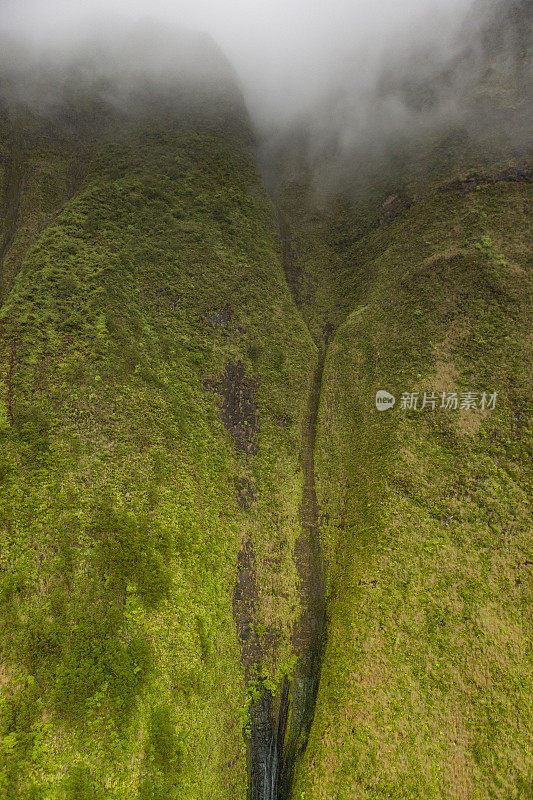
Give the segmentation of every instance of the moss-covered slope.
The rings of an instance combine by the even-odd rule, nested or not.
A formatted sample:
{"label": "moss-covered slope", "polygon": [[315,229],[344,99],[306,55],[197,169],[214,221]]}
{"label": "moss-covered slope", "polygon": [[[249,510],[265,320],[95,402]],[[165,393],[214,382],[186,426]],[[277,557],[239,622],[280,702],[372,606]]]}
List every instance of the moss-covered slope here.
{"label": "moss-covered slope", "polygon": [[[295,575],[290,556],[295,533],[300,486],[299,433],[315,349],[293,303],[282,272],[276,218],[254,168],[250,138],[243,115],[228,115],[224,99],[208,120],[159,109],[157,120],[146,114],[116,127],[92,150],[82,183],[68,200],[63,190],[46,195],[59,214],[19,215],[18,228],[36,233],[28,247],[15,237],[6,259],[26,251],[1,309],[0,384],[0,614],[1,692],[0,796],[7,798],[238,798],[246,795],[246,756],[243,736],[248,698],[232,605],[239,551],[245,541],[252,548],[259,589],[248,624],[255,625],[266,643],[260,656],[272,681],[289,657],[288,636],[295,605]],[[54,160],[41,153],[42,172],[63,185]]]}
{"label": "moss-covered slope", "polygon": [[[328,255],[334,277],[321,282],[315,259],[302,256],[308,287],[308,314],[324,318],[323,285],[330,285],[338,309],[353,306],[330,344],[325,367],[316,450],[317,485],[328,565],[328,636],[313,730],[293,795],[300,800],[372,798],[526,798],[532,786],[528,750],[531,737],[531,661],[526,638],[531,624],[531,518],[527,501],[531,494],[530,384],[531,276],[526,267],[531,237],[528,206],[531,185],[512,169],[495,179],[478,177],[433,188],[426,197],[362,236],[339,210],[321,230],[335,230],[335,220],[343,219],[344,243]],[[374,395],[383,388],[397,397],[394,410],[377,411]],[[498,392],[495,410],[480,410],[482,392]],[[442,393],[458,393],[458,410],[441,409]],[[402,409],[402,392],[418,393],[418,410]],[[476,392],[476,410],[460,409],[466,392]]]}
{"label": "moss-covered slope", "polygon": [[[313,727],[304,758],[297,769],[292,796],[298,800],[526,799],[533,789],[529,750],[531,738],[531,567],[532,563],[531,472],[531,167],[527,140],[530,10],[521,2],[509,8],[495,4],[493,21],[484,32],[478,69],[467,88],[472,110],[465,124],[440,126],[410,149],[390,148],[382,165],[372,158],[359,175],[356,148],[353,163],[345,163],[345,193],[316,196],[316,173],[295,147],[280,168],[285,177],[281,198],[286,238],[290,244],[289,277],[302,313],[317,342],[328,343],[315,448],[316,486],[327,571],[327,633]],[[396,396],[394,409],[377,411],[374,397],[382,389]],[[475,64],[466,53],[457,64]]]}
{"label": "moss-covered slope", "polygon": [[[526,635],[530,608],[530,440],[528,436],[531,282],[526,266],[530,237],[528,148],[507,139],[507,127],[488,140],[459,125],[445,126],[403,152],[389,150],[340,195],[315,200],[314,175],[289,155],[282,165],[281,216],[274,210],[254,167],[255,145],[239,95],[224,63],[214,51],[206,85],[131,81],[58,86],[45,70],[28,95],[15,91],[20,74],[1,86],[0,397],[0,799],[235,800],[247,796],[246,728],[286,675],[295,677],[286,742],[306,743],[297,718],[314,714],[292,652],[313,578],[301,539],[321,536],[327,572],[327,642],[319,654],[323,656],[314,722],[303,760],[297,747],[293,800],[453,800],[520,800],[532,790],[529,769],[531,666]],[[509,73],[495,24],[494,72],[483,72],[487,108],[477,109],[484,121],[509,117],[509,129],[525,117],[522,39]],[[394,410],[377,411],[374,396],[382,388],[397,397]],[[442,408],[442,394],[457,393],[458,408]],[[418,395],[417,409],[404,408],[403,393]],[[483,394],[497,394],[493,408],[479,408]],[[52,80],[54,100],[38,101]],[[466,407],[469,392],[475,393],[476,409]]]}

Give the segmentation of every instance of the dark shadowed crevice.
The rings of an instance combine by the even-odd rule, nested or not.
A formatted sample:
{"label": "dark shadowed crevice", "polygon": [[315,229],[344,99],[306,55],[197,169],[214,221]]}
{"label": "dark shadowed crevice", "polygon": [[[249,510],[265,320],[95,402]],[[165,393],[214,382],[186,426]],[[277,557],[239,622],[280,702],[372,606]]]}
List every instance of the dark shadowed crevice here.
{"label": "dark shadowed crevice", "polygon": [[298,262],[292,245],[293,239],[290,227],[285,217],[279,211],[278,216],[282,246],[282,263],[286,281],[291,293],[296,306],[299,307],[299,297],[300,299],[299,287],[300,271]]}
{"label": "dark shadowed crevice", "polygon": [[238,556],[237,574],[233,597],[233,617],[235,622],[241,653],[241,661],[244,667],[246,685],[252,697],[249,710],[250,724],[250,736],[248,750],[248,798],[273,798],[278,795],[270,793],[272,786],[277,786],[278,740],[274,709],[275,699],[270,691],[260,689],[259,675],[263,656],[261,641],[257,633],[256,623],[256,610],[258,599],[256,576],[255,553],[251,539],[245,539]]}
{"label": "dark shadowed crevice", "polygon": [[3,301],[5,290],[4,262],[17,233],[21,196],[23,191],[25,178],[25,156],[21,145],[14,136],[10,143],[8,160],[5,168],[4,189],[1,208],[2,234],[0,245],[0,306]]}
{"label": "dark shadowed crevice", "polygon": [[[291,684],[286,677],[275,697],[265,689],[250,709],[250,726],[251,736],[249,759],[251,776],[249,800],[289,800],[292,795],[292,786],[295,767],[305,751],[312,724],[320,679],[322,656],[326,635],[326,609],[325,572],[320,535],[320,517],[315,481],[314,452],[323,373],[328,342],[334,328],[327,324],[323,331],[323,339],[317,343],[318,355],[311,382],[306,415],[302,436],[301,464],[304,480],[303,493],[300,511],[301,531],[295,546],[294,557],[299,579],[300,613],[293,630],[293,652],[298,658]],[[291,244],[293,240],[288,222],[279,214],[283,265],[287,283],[296,305],[300,308],[299,296],[300,268]]]}
{"label": "dark shadowed crevice", "polygon": [[278,800],[288,800],[291,796],[292,782],[296,764],[305,752],[313,720],[320,678],[323,651],[326,637],[326,600],[325,571],[320,534],[320,516],[315,483],[314,453],[318,412],[329,331],[324,332],[324,344],[320,352],[309,394],[307,419],[304,431],[302,454],[302,467],[304,475],[304,484],[301,511],[302,532],[296,543],[294,556],[299,576],[301,612],[293,631],[293,651],[298,658],[290,693],[290,724],[285,738],[278,793],[274,797]]}

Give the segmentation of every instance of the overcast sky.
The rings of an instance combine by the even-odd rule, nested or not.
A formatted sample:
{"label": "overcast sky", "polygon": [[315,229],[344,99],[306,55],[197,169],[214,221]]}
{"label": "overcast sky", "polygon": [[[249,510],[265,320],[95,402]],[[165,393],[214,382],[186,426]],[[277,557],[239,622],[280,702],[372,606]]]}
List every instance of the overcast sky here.
{"label": "overcast sky", "polygon": [[23,33],[37,42],[71,41],[93,27],[120,17],[137,20],[148,16],[209,32],[219,44],[237,70],[251,111],[259,125],[271,119],[290,118],[305,110],[330,91],[340,75],[348,73],[360,93],[370,93],[380,74],[380,66],[384,58],[398,57],[423,44],[433,60],[446,59],[453,49],[456,33],[476,0],[0,0],[0,26]]}

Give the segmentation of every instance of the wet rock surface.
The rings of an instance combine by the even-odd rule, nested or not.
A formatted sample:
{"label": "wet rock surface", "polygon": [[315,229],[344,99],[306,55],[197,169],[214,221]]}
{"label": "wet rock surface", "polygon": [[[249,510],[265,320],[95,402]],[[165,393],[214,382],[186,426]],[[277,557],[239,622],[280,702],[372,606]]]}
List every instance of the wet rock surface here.
{"label": "wet rock surface", "polygon": [[208,380],[204,381],[204,388],[212,391],[219,395],[221,402],[221,416],[224,426],[230,435],[236,449],[248,454],[256,454],[258,449],[257,442],[258,429],[256,396],[257,384],[255,380],[247,376],[242,362],[227,362],[223,376],[217,381]]}

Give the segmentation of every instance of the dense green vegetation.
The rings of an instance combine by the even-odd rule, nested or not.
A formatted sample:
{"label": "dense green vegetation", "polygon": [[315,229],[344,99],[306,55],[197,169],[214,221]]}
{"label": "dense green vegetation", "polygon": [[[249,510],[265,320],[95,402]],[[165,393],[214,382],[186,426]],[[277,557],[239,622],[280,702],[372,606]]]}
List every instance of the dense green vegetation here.
{"label": "dense green vegetation", "polygon": [[[301,284],[309,286],[307,314],[321,313],[318,275],[333,274],[320,282],[333,294],[341,283],[336,315],[351,302],[353,308],[333,339],[326,360],[317,445],[317,483],[328,566],[328,639],[312,736],[296,782],[295,798],[524,798],[530,795],[531,779],[528,751],[531,734],[531,655],[526,641],[531,622],[531,519],[527,498],[531,496],[530,382],[531,278],[525,268],[530,236],[527,206],[531,185],[513,180],[485,180],[479,175],[465,193],[462,181],[441,187],[394,218],[328,254],[319,272],[313,256],[302,256]],[[425,392],[478,392],[499,392],[495,410],[449,410],[437,409],[401,410],[400,398],[403,392]],[[394,411],[377,412],[374,402],[376,390],[386,389],[398,398]],[[335,242],[331,235],[344,211],[338,210],[321,218],[322,242]],[[318,225],[307,227],[301,214],[295,216],[301,250]],[[352,300],[345,301],[351,274]]]}
{"label": "dense green vegetation", "polygon": [[[486,38],[487,58],[481,81],[469,88],[477,134],[472,137],[467,127],[450,126],[409,149],[392,152],[390,163],[370,164],[371,180],[348,166],[346,193],[316,201],[311,190],[313,173],[289,156],[282,204],[292,230],[297,292],[303,316],[318,342],[331,329],[322,387],[315,457],[317,489],[328,575],[328,633],[313,727],[306,754],[297,771],[293,795],[297,800],[395,798],[409,800],[432,798],[527,798],[533,790],[529,745],[531,738],[531,529],[531,273],[528,263],[531,241],[531,174],[528,149],[515,138],[527,115],[525,18],[515,9],[510,28],[498,17]],[[442,393],[477,393],[477,409],[440,409]],[[403,393],[437,393],[436,409],[402,410]],[[374,397],[381,388],[396,396],[395,410],[376,411]],[[498,392],[495,410],[479,409],[482,392]],[[513,58],[505,48],[505,38],[514,42]]]}
{"label": "dense green vegetation", "polygon": [[[316,195],[316,176],[297,147],[280,166],[279,210],[268,197],[255,168],[256,146],[238,93],[231,83],[207,92],[146,87],[117,109],[92,89],[68,90],[52,108],[6,103],[0,109],[0,593],[0,800],[235,800],[246,797],[250,711],[269,690],[276,697],[283,675],[295,676],[294,625],[304,605],[298,578],[298,541],[304,528],[321,532],[327,571],[327,636],[313,726],[304,757],[296,765],[293,800],[526,800],[533,787],[527,748],[531,739],[531,515],[530,361],[531,279],[528,269],[530,172],[525,150],[500,142],[524,112],[522,37],[510,72],[496,24],[493,64],[473,91],[484,97],[491,138],[459,126],[433,130],[420,147],[389,152],[346,190]],[[440,409],[440,392],[498,392],[495,409]],[[437,393],[436,409],[403,410],[402,392]],[[314,455],[316,478],[312,485],[313,410],[326,346]],[[376,411],[374,397],[383,388],[397,397],[394,410]],[[291,708],[288,736],[301,737]]]}
{"label": "dense green vegetation", "polygon": [[[259,591],[255,623],[271,644],[263,659],[274,681],[290,654],[287,635],[296,601],[290,554],[297,524],[299,425],[315,350],[284,283],[273,211],[256,175],[246,128],[230,119],[198,124],[176,118],[132,122],[96,145],[80,188],[32,241],[1,310],[0,519],[1,541],[1,797],[234,798],[246,794],[245,743],[242,735],[247,699],[232,609],[238,550],[245,539],[255,544]],[[31,227],[23,208],[17,226],[29,235]],[[251,387],[245,416],[240,405],[245,386]],[[239,504],[243,485],[254,503]],[[238,433],[249,422],[252,432]]]}

